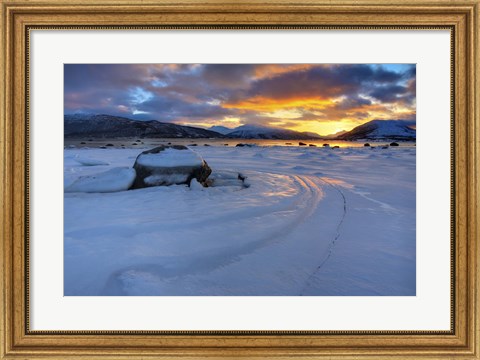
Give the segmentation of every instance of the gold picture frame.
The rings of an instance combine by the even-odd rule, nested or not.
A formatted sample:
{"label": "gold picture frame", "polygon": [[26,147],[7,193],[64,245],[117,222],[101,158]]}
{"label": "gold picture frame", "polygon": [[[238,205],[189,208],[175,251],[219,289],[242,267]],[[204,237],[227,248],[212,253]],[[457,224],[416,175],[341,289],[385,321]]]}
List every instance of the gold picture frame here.
{"label": "gold picture frame", "polygon": [[[478,222],[477,206],[480,202],[479,162],[480,149],[479,84],[479,0],[468,1],[412,0],[400,2],[385,0],[302,0],[298,1],[268,0],[262,2],[214,0],[137,1],[131,0],[0,0],[2,19],[0,23],[2,38],[0,64],[3,79],[0,101],[1,166],[0,199],[2,207],[0,359],[52,358],[105,359],[130,358],[134,359],[179,357],[316,358],[447,358],[480,359],[479,285]],[[452,127],[452,197],[452,280],[451,327],[450,331],[34,331],[29,329],[29,139],[29,35],[31,29],[146,29],[162,27],[180,29],[254,28],[259,29],[301,28],[360,29],[447,29],[451,32],[452,66],[451,80],[452,100],[451,107]]]}

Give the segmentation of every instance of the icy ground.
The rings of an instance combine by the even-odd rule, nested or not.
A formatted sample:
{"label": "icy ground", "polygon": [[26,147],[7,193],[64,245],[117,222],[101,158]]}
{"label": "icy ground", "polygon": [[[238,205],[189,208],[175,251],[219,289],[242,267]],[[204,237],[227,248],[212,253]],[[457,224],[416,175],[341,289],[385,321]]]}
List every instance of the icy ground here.
{"label": "icy ground", "polygon": [[[200,146],[195,148],[213,169],[212,177],[227,177],[227,181],[217,181],[218,186],[208,188],[179,186],[161,187],[105,193],[65,192],[64,207],[64,295],[283,295],[296,296],[329,295],[416,295],[415,236],[415,147],[400,147],[385,149],[377,148],[247,147]],[[136,157],[143,149],[65,149],[64,171],[66,188],[81,176],[98,174],[118,167],[133,166]],[[228,174],[239,173],[247,176],[245,188],[228,181]]]}

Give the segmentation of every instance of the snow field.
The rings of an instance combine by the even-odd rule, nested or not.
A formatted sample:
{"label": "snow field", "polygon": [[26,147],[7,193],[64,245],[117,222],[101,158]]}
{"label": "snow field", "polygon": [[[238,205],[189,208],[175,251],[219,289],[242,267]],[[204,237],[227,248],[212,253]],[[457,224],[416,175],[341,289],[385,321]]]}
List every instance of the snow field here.
{"label": "snow field", "polygon": [[[206,188],[181,186],[158,187],[109,193],[65,193],[65,284],[65,295],[371,295],[415,295],[415,148],[380,149],[358,148],[333,149],[288,147],[251,147],[236,148],[211,146],[194,149],[210,164],[217,186]],[[65,149],[64,171],[66,188],[83,176],[90,176],[120,167],[133,166],[136,156],[145,149]],[[79,153],[85,158],[106,162],[111,165],[83,166],[74,158]],[[247,187],[239,185],[232,175],[240,173],[246,177]]]}

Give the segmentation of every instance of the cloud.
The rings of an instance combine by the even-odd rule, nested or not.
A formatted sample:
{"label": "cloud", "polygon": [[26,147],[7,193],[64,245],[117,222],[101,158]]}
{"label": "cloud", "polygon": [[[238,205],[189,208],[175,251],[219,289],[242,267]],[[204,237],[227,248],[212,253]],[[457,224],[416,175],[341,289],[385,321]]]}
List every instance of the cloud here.
{"label": "cloud", "polygon": [[287,99],[309,99],[313,98],[320,99],[330,99],[335,97],[352,95],[367,91],[372,88],[386,84],[393,83],[402,79],[402,74],[391,71],[387,71],[381,68],[377,69],[367,65],[332,65],[328,66],[321,66],[287,72],[275,77],[262,79],[254,82],[247,95],[253,98],[258,97],[282,100]]}
{"label": "cloud", "polygon": [[255,69],[255,65],[243,64],[212,64],[208,65],[204,65],[202,73],[202,80],[211,87],[216,88],[230,89],[247,88],[251,82]]}
{"label": "cloud", "polygon": [[223,121],[258,124],[282,124],[288,128],[296,124],[309,125],[335,122],[344,123],[364,122],[374,118],[397,118],[402,117],[415,118],[416,90],[416,65],[400,64],[377,65],[373,64],[65,64],[65,89],[64,105],[66,113],[85,112],[121,115],[137,119],[156,119],[161,121],[194,124],[219,124]]}
{"label": "cloud", "polygon": [[389,103],[397,101],[405,95],[408,91],[407,87],[398,85],[389,85],[385,86],[379,86],[374,88],[368,95],[380,101],[385,103]]}

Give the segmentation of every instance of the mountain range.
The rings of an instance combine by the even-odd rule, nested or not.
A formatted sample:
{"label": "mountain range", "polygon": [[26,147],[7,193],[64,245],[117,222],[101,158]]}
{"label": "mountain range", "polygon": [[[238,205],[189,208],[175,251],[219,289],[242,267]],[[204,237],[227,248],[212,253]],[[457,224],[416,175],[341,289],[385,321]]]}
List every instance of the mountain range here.
{"label": "mountain range", "polygon": [[143,121],[138,121],[122,117],[107,115],[95,115],[76,114],[72,115],[64,115],[64,138],[81,138],[85,137],[100,138],[134,137],[149,138],[224,138],[225,136],[219,133],[205,129],[168,123],[160,122],[155,120]]}
{"label": "mountain range", "polygon": [[271,139],[278,140],[276,139],[289,140],[298,140],[321,139],[321,138],[318,134],[302,132],[279,128],[253,125],[245,125],[232,129],[227,133],[224,134],[230,138],[257,139]]}
{"label": "mountain range", "polygon": [[373,120],[348,131],[340,131],[334,134],[322,136],[315,133],[307,132],[298,132],[285,129],[270,127],[251,125],[245,125],[232,129],[221,126],[213,126],[208,130],[216,131],[230,138],[259,139],[310,140],[308,139],[345,140],[349,141],[360,140],[416,140],[415,122],[404,120]]}
{"label": "mountain range", "polygon": [[356,127],[352,130],[336,136],[336,139],[341,140],[349,140],[349,141],[362,139],[371,140],[415,140],[416,136],[415,121],[399,120],[373,120]]}
{"label": "mountain range", "polygon": [[233,129],[222,126],[214,126],[208,129],[179,125],[152,120],[146,121],[139,121],[117,116],[105,115],[75,114],[71,115],[64,115],[64,138],[112,138],[129,137],[152,138],[228,138],[251,139],[296,140],[332,139],[345,140],[416,140],[415,122],[403,120],[373,120],[348,131],[341,131],[331,135],[323,136],[309,132],[300,132],[281,128],[251,125],[243,125]]}

